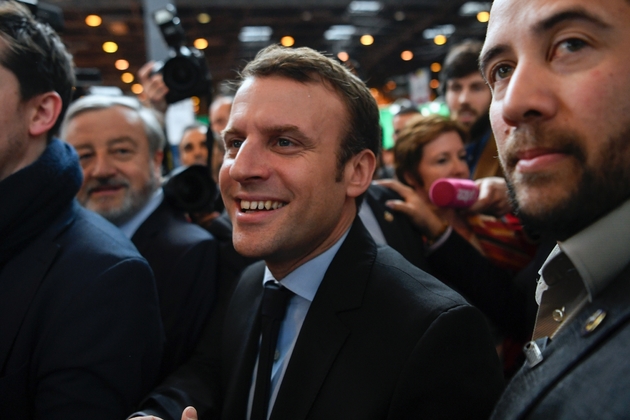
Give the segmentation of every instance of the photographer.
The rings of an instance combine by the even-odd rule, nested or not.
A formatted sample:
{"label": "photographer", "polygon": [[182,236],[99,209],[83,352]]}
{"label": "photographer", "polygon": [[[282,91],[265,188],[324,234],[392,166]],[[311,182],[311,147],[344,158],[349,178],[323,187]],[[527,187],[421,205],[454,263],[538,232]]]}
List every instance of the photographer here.
{"label": "photographer", "polygon": [[81,205],[98,213],[120,228],[147,260],[154,272],[166,338],[164,357],[159,377],[163,377],[174,370],[190,356],[215,301],[217,261],[217,241],[208,232],[186,220],[184,213],[171,205],[161,188],[160,169],[163,153],[164,136],[154,112],[130,97],[91,96],[82,97],[70,106],[62,125],[62,137],[77,150],[83,171],[83,184],[77,196]]}

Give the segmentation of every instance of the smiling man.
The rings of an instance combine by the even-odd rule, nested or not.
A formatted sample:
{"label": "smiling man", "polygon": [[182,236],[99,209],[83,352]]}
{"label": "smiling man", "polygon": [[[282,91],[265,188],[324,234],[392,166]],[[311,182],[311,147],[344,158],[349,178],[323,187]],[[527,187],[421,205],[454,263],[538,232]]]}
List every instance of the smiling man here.
{"label": "smiling man", "polygon": [[627,417],[630,385],[630,364],[626,356],[630,343],[630,161],[630,73],[626,70],[630,61],[630,2],[626,0],[496,0],[493,5],[487,36],[480,60],[482,71],[493,92],[490,115],[502,162],[518,212],[525,224],[554,237],[559,243],[542,267],[537,296],[540,305],[532,342],[527,345],[528,363],[516,376],[497,407],[494,418],[550,418],[559,419]]}
{"label": "smiling man", "polygon": [[214,304],[217,257],[217,245],[215,239],[203,229],[187,221],[183,212],[171,206],[164,196],[161,186],[161,173],[162,149],[165,139],[160,125],[152,110],[143,107],[134,98],[93,95],[80,98],[71,105],[62,125],[62,137],[77,150],[83,171],[84,182],[76,197],[83,206],[101,215],[120,228],[147,260],[154,272],[166,338],[165,351],[160,376],[162,378],[188,359]]}
{"label": "smiling man", "polygon": [[[377,247],[357,216],[357,207],[371,180],[379,145],[378,108],[367,87],[341,65],[311,49],[270,46],[245,67],[224,136],[226,153],[220,176],[221,193],[234,226],[233,239],[236,250],[246,256],[265,259],[245,270],[223,312],[216,316],[195,357],[151,394],[143,406],[145,414],[156,414],[170,419],[195,418],[197,413],[186,405],[195,405],[201,419],[315,419],[486,418],[503,385],[500,367],[482,315],[454,292],[414,266],[389,247]],[[285,317],[280,322],[277,345],[260,328],[269,322],[269,302],[276,291],[289,299]]]}

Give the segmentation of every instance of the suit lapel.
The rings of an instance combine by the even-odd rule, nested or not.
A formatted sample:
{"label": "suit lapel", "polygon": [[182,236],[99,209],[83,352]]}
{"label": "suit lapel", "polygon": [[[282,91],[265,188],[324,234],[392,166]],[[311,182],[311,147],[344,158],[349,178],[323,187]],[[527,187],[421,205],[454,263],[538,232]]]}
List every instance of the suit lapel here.
{"label": "suit lapel", "polygon": [[257,356],[260,333],[260,308],[263,288],[262,283],[265,266],[263,262],[258,262],[245,271],[234,292],[227,316],[228,322],[223,329],[224,339],[222,359],[226,361],[225,366],[226,396],[222,418],[229,419],[245,419],[253,371]]}
{"label": "suit lapel", "polygon": [[346,239],[331,263],[314,298],[301,330],[271,413],[271,420],[289,419],[296,420],[306,418],[329,371],[350,332],[349,327],[343,323],[342,313],[359,308],[376,255],[376,245],[357,217]]}
{"label": "suit lapel", "polygon": [[[554,340],[550,341],[542,352],[543,361],[532,369],[525,365],[509,384],[509,388],[498,406],[509,406],[509,412],[525,415],[573,368],[591,355],[592,351],[630,319],[630,309],[627,305],[627,297],[630,293],[630,267],[628,267],[607,289],[590,304],[583,308],[575,319],[560,332]],[[589,319],[598,309],[606,312],[605,319],[588,334],[585,329]]]}
{"label": "suit lapel", "polygon": [[144,254],[145,250],[153,247],[153,239],[158,233],[161,228],[166,225],[169,215],[166,206],[168,205],[164,200],[147,218],[138,228],[131,238],[132,241],[140,253]]}
{"label": "suit lapel", "polygon": [[58,234],[67,228],[74,219],[69,208],[53,226],[13,259],[7,263],[0,274],[0,320],[2,320],[2,327],[0,331],[0,374],[3,373],[14,342],[18,334],[29,307],[48,271],[60,250],[60,246],[52,241]]}

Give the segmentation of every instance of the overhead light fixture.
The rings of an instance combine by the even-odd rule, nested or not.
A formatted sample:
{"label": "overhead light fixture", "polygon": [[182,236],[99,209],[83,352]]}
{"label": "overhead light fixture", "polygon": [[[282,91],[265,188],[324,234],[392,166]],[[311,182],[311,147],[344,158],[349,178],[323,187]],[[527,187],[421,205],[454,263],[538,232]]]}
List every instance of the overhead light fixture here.
{"label": "overhead light fixture", "polygon": [[140,84],[136,83],[131,86],[131,90],[134,94],[138,95],[142,93],[144,90],[143,86]]}
{"label": "overhead light fixture", "polygon": [[340,61],[345,62],[349,60],[349,55],[347,52],[343,51],[337,54],[337,58],[338,57]]}
{"label": "overhead light fixture", "polygon": [[357,28],[352,25],[332,25],[324,34],[325,39],[330,41],[337,40],[349,40],[356,32]]}
{"label": "overhead light fixture", "polygon": [[490,13],[487,11],[482,11],[477,14],[477,20],[482,23],[486,23],[489,21]]}
{"label": "overhead light fixture", "polygon": [[207,48],[208,46],[208,42],[206,39],[202,38],[197,38],[199,39],[194,40],[193,44],[195,48],[199,49],[197,50],[202,50]]}
{"label": "overhead light fixture", "polygon": [[295,44],[295,40],[293,37],[289,36],[283,36],[280,41],[281,45],[282,45],[285,47],[290,47],[294,45]]}
{"label": "overhead light fixture", "polygon": [[135,79],[133,74],[129,72],[128,72],[121,74],[121,79],[123,82],[128,84],[133,82],[134,80]]}
{"label": "overhead light fixture", "polygon": [[412,51],[406,50],[401,53],[401,57],[403,61],[410,61],[413,59],[414,55]]}
{"label": "overhead light fixture", "polygon": [[376,1],[353,1],[349,4],[348,9],[349,13],[354,14],[375,14],[382,10],[383,6],[382,2]]}
{"label": "overhead light fixture", "polygon": [[456,29],[454,25],[450,24],[442,25],[427,29],[423,31],[423,38],[429,40],[434,40],[437,36],[442,35],[448,37],[454,33]]}
{"label": "overhead light fixture", "polygon": [[440,63],[438,62],[433,62],[430,67],[431,71],[435,73],[439,72],[440,71],[442,67]]}
{"label": "overhead light fixture", "polygon": [[246,26],[242,27],[238,37],[240,41],[244,43],[261,42],[265,42],[269,41],[273,31],[271,27],[267,26]]}
{"label": "overhead light fixture", "polygon": [[447,38],[445,35],[439,34],[441,35],[436,35],[434,39],[434,43],[437,45],[443,45],[447,42]]}
{"label": "overhead light fixture", "polygon": [[472,2],[467,2],[462,5],[459,10],[459,16],[476,16],[479,12],[484,11],[489,11],[491,6],[491,2],[478,2],[470,1]]}
{"label": "overhead light fixture", "polygon": [[96,15],[89,15],[85,18],[85,22],[88,26],[92,27],[96,27],[100,26],[102,22],[102,18],[100,16]]}
{"label": "overhead light fixture", "polygon": [[361,44],[365,46],[368,46],[373,44],[374,42],[374,37],[370,35],[366,34],[366,35],[361,36],[360,41]]}
{"label": "overhead light fixture", "polygon": [[107,53],[113,53],[117,51],[118,50],[118,46],[115,42],[107,41],[109,42],[105,42],[102,46],[103,50]]}
{"label": "overhead light fixture", "polygon": [[201,13],[197,15],[197,21],[202,24],[206,24],[210,22],[211,20],[211,16],[207,13]]}
{"label": "overhead light fixture", "polygon": [[122,71],[125,70],[127,70],[129,67],[129,63],[127,60],[123,59],[119,59],[115,61],[115,68]]}

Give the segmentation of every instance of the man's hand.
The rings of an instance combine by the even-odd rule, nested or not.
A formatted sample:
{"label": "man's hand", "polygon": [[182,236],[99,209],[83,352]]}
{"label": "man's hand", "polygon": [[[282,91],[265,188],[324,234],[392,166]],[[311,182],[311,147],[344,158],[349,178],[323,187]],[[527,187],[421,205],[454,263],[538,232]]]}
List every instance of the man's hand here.
{"label": "man's hand", "polygon": [[425,198],[416,193],[413,189],[396,180],[388,179],[375,181],[376,184],[384,186],[393,190],[401,196],[404,200],[391,200],[387,201],[386,205],[396,211],[403,213],[409,217],[413,224],[423,231],[429,239],[434,239],[440,236],[444,232],[446,223],[436,212],[436,207]]}
{"label": "man's hand", "polygon": [[[181,420],[198,420],[197,412],[195,408],[191,406],[187,407],[186,407],[182,414]],[[162,420],[161,418],[154,416],[144,416],[140,417],[134,417],[130,420]]]}
{"label": "man's hand", "polygon": [[469,208],[469,212],[488,214],[500,218],[513,209],[509,200],[507,185],[505,179],[500,177],[487,177],[476,180],[475,182],[479,188],[479,200]]}
{"label": "man's hand", "polygon": [[165,84],[161,73],[150,74],[155,64],[152,60],[143,65],[138,72],[138,78],[144,90],[143,90],[150,102],[153,108],[163,113],[166,112],[167,104],[165,97],[168,92],[168,88]]}

